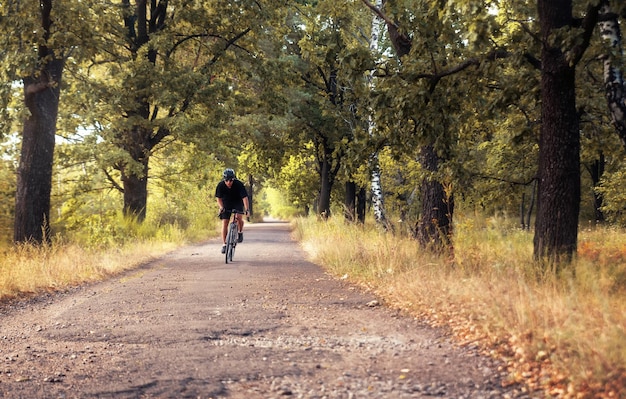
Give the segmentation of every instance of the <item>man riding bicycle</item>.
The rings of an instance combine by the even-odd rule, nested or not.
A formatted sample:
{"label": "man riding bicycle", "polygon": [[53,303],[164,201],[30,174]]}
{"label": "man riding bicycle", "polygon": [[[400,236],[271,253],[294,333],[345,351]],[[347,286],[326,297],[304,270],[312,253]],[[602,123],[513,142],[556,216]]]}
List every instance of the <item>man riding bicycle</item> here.
{"label": "man riding bicycle", "polygon": [[[226,239],[229,221],[233,209],[249,214],[249,201],[247,192],[243,183],[237,179],[233,169],[228,168],[223,171],[223,180],[217,185],[215,195],[219,208],[219,217],[222,221],[222,239],[224,244],[220,252],[225,253],[226,249]],[[235,214],[238,225],[238,242],[243,242],[243,230],[244,222],[241,214]]]}

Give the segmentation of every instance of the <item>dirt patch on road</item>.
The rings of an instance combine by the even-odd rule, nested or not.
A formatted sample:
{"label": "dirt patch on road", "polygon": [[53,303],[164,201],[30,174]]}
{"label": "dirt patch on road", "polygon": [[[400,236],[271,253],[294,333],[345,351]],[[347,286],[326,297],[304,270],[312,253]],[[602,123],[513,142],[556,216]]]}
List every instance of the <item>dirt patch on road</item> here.
{"label": "dirt patch on road", "polygon": [[503,387],[498,362],[481,356],[473,348],[459,348],[442,332],[378,303],[373,295],[334,279],[317,266],[306,261],[297,244],[290,239],[288,225],[279,223],[248,224],[243,244],[238,246],[234,261],[226,266],[217,241],[183,248],[120,278],[66,292],[5,305],[0,310],[0,397],[11,398],[272,398],[287,397],[310,398],[415,398],[423,397],[472,398],[528,397],[517,387]]}

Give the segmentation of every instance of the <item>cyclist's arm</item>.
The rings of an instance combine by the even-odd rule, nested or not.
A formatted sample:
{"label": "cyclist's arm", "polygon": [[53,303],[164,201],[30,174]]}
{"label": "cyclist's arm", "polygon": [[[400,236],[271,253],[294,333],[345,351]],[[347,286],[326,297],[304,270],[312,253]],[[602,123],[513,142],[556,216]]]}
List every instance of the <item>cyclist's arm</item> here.
{"label": "cyclist's arm", "polygon": [[244,208],[244,212],[247,213],[249,212],[249,200],[247,196],[243,198]]}
{"label": "cyclist's arm", "polygon": [[219,212],[221,213],[224,212],[224,206],[223,199],[218,197],[217,199],[217,203],[219,208]]}

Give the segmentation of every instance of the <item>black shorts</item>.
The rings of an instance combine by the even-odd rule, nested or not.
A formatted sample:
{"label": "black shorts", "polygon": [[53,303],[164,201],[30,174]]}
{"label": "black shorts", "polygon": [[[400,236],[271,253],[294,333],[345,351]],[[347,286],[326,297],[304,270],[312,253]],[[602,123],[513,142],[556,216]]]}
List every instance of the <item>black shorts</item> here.
{"label": "black shorts", "polygon": [[[219,218],[223,220],[226,219],[226,220],[230,219],[232,212],[231,212],[233,208],[228,209],[230,210],[223,210],[225,211],[219,214]],[[234,208],[241,212],[243,212],[243,208],[239,209],[238,208]]]}

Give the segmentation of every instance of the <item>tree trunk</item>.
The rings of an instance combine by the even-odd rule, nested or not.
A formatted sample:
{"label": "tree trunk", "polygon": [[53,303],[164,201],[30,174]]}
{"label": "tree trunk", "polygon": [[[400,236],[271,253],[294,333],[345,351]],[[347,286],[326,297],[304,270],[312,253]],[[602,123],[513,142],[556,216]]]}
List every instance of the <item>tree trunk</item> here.
{"label": "tree trunk", "polygon": [[320,163],[320,192],[317,212],[325,219],[331,216],[330,206],[331,194],[333,182],[333,177],[331,171],[332,154],[325,153]]}
{"label": "tree trunk", "polygon": [[[416,232],[416,238],[422,247],[437,253],[442,253],[447,250],[451,250],[451,242],[452,228],[451,223],[454,207],[453,198],[447,196],[443,185],[437,180],[428,177],[423,180],[421,189],[422,199],[422,206],[421,213]],[[433,147],[427,146],[422,149],[421,160],[422,165],[427,172],[435,173],[438,169],[439,160]]]}
{"label": "tree trunk", "polygon": [[346,221],[351,223],[356,220],[356,183],[352,181],[345,182],[345,195],[344,210],[344,214]]}
{"label": "tree trunk", "polygon": [[531,220],[532,214],[536,200],[536,195],[538,182],[535,179],[532,183],[531,188],[531,198],[530,198],[528,210],[526,216],[526,230],[530,230]]}
{"label": "tree trunk", "polygon": [[598,25],[602,39],[609,45],[609,51],[603,56],[604,68],[604,75],[605,93],[613,124],[625,150],[626,148],[626,86],[623,77],[622,69],[623,57],[621,34],[617,13],[612,12],[607,0],[600,12]]}
{"label": "tree trunk", "polygon": [[[439,252],[447,248],[451,250],[451,224],[453,209],[452,197],[448,198],[441,183],[430,178],[426,178],[422,183],[422,211],[421,218],[416,229],[416,237],[422,247]],[[366,0],[361,0],[372,10],[385,21],[389,37],[397,56],[401,59],[410,53],[412,46],[412,39],[403,32],[397,24],[384,16],[381,10],[382,0],[375,5]],[[423,165],[424,169],[433,172],[437,171],[439,161],[432,145],[422,147]],[[432,94],[439,80],[431,82],[430,94]],[[379,186],[375,186],[375,174],[372,183],[372,190],[379,189],[382,196],[382,191]]]}
{"label": "tree trunk", "polygon": [[360,224],[364,224],[365,222],[366,200],[366,192],[365,188],[361,187],[358,191],[357,196],[357,218]]}
{"label": "tree trunk", "polygon": [[357,222],[361,224],[365,223],[366,197],[366,191],[363,187],[359,187],[355,182],[351,181],[346,182],[345,191],[345,201],[344,206],[345,208],[344,215],[347,222]]}
{"label": "tree trunk", "polygon": [[523,191],[522,195],[520,207],[520,226],[522,230],[526,230],[525,217],[525,194]]}
{"label": "tree trunk", "polygon": [[143,222],[146,216],[147,200],[148,167],[151,148],[149,128],[144,128],[136,127],[131,131],[126,133],[122,139],[123,143],[121,147],[129,154],[133,161],[133,164],[125,164],[120,169],[123,186],[123,195],[124,203],[123,208],[124,216],[136,218],[137,222]]}
{"label": "tree trunk", "polygon": [[[124,204],[123,209],[125,217],[134,217],[137,221],[142,222],[146,216],[147,194],[147,182],[148,180],[146,176],[139,176],[135,174],[128,175],[123,175],[122,178],[124,190],[123,196]],[[144,169],[147,173],[147,164]]]}
{"label": "tree trunk", "polygon": [[254,200],[253,202],[254,190],[254,179],[252,174],[251,173],[248,177],[248,192],[249,208],[249,212],[248,216],[251,217],[253,214]]}
{"label": "tree trunk", "polygon": [[[604,170],[606,161],[603,153],[601,153],[598,159],[591,164],[588,169],[592,180],[592,184],[594,189],[599,186]],[[594,190],[594,202],[595,222],[600,223],[604,222],[605,218],[601,208],[603,204],[603,195]]]}
{"label": "tree trunk", "polygon": [[552,45],[550,35],[556,30],[572,24],[572,7],[571,0],[539,0],[538,5],[543,42],[541,91],[542,95],[542,121],[539,148],[538,199],[534,241],[534,259],[559,263],[563,261],[568,262],[576,251],[581,189],[580,182],[580,158],[579,119],[576,110],[575,85],[575,68],[558,45]]}
{"label": "tree trunk", "polygon": [[373,170],[371,176],[371,195],[374,214],[375,219],[378,225],[382,226],[385,230],[389,230],[389,224],[387,220],[384,204],[384,196],[381,181],[380,169],[378,163],[378,156],[372,157]]}
{"label": "tree trunk", "polygon": [[[116,144],[128,154],[133,162],[119,165],[123,186],[123,197],[124,201],[123,210],[124,216],[136,218],[137,222],[143,222],[146,216],[148,192],[147,191],[149,160],[152,150],[168,133],[166,129],[161,128],[153,136],[153,128],[144,125],[135,124],[120,136]],[[162,29],[165,12],[161,3],[154,2],[149,3],[145,0],[137,0],[133,10],[129,0],[124,0],[123,5],[128,13],[124,20],[125,25],[128,30],[127,35],[133,60],[139,59],[139,50],[149,42],[150,35]],[[146,122],[146,125],[150,125],[150,104],[145,93],[136,96],[135,103],[136,107],[126,111],[128,120],[139,119]],[[146,51],[145,58],[152,66],[156,63],[157,51],[152,48]],[[144,93],[148,91],[148,78],[143,78],[135,89],[139,93]],[[148,18],[148,4],[150,4],[150,16],[160,15],[160,18]]]}
{"label": "tree trunk", "polygon": [[[376,222],[386,230],[389,228],[384,205],[384,199],[378,158],[378,154],[374,153],[370,159],[372,172],[371,173],[371,193],[372,205]],[[370,51],[374,54],[378,53],[381,30],[381,23],[378,19],[378,15],[374,15],[372,19],[371,32],[369,47]],[[376,127],[371,114],[368,121],[368,132],[370,136],[373,136]],[[370,87],[373,91],[375,85],[373,72],[367,75]],[[375,5],[379,10],[382,6],[382,0],[377,0]]]}
{"label": "tree trunk", "polygon": [[[39,58],[44,65],[37,76],[32,76],[23,80],[25,105],[30,114],[24,122],[20,160],[17,172],[17,183],[15,205],[14,242],[27,242],[42,243],[49,240],[50,201],[56,126],[59,104],[60,90],[64,61],[56,57],[53,51],[42,44],[38,50]],[[42,25],[47,39],[52,21],[50,17],[53,2],[46,0],[40,2],[42,14]]]}

